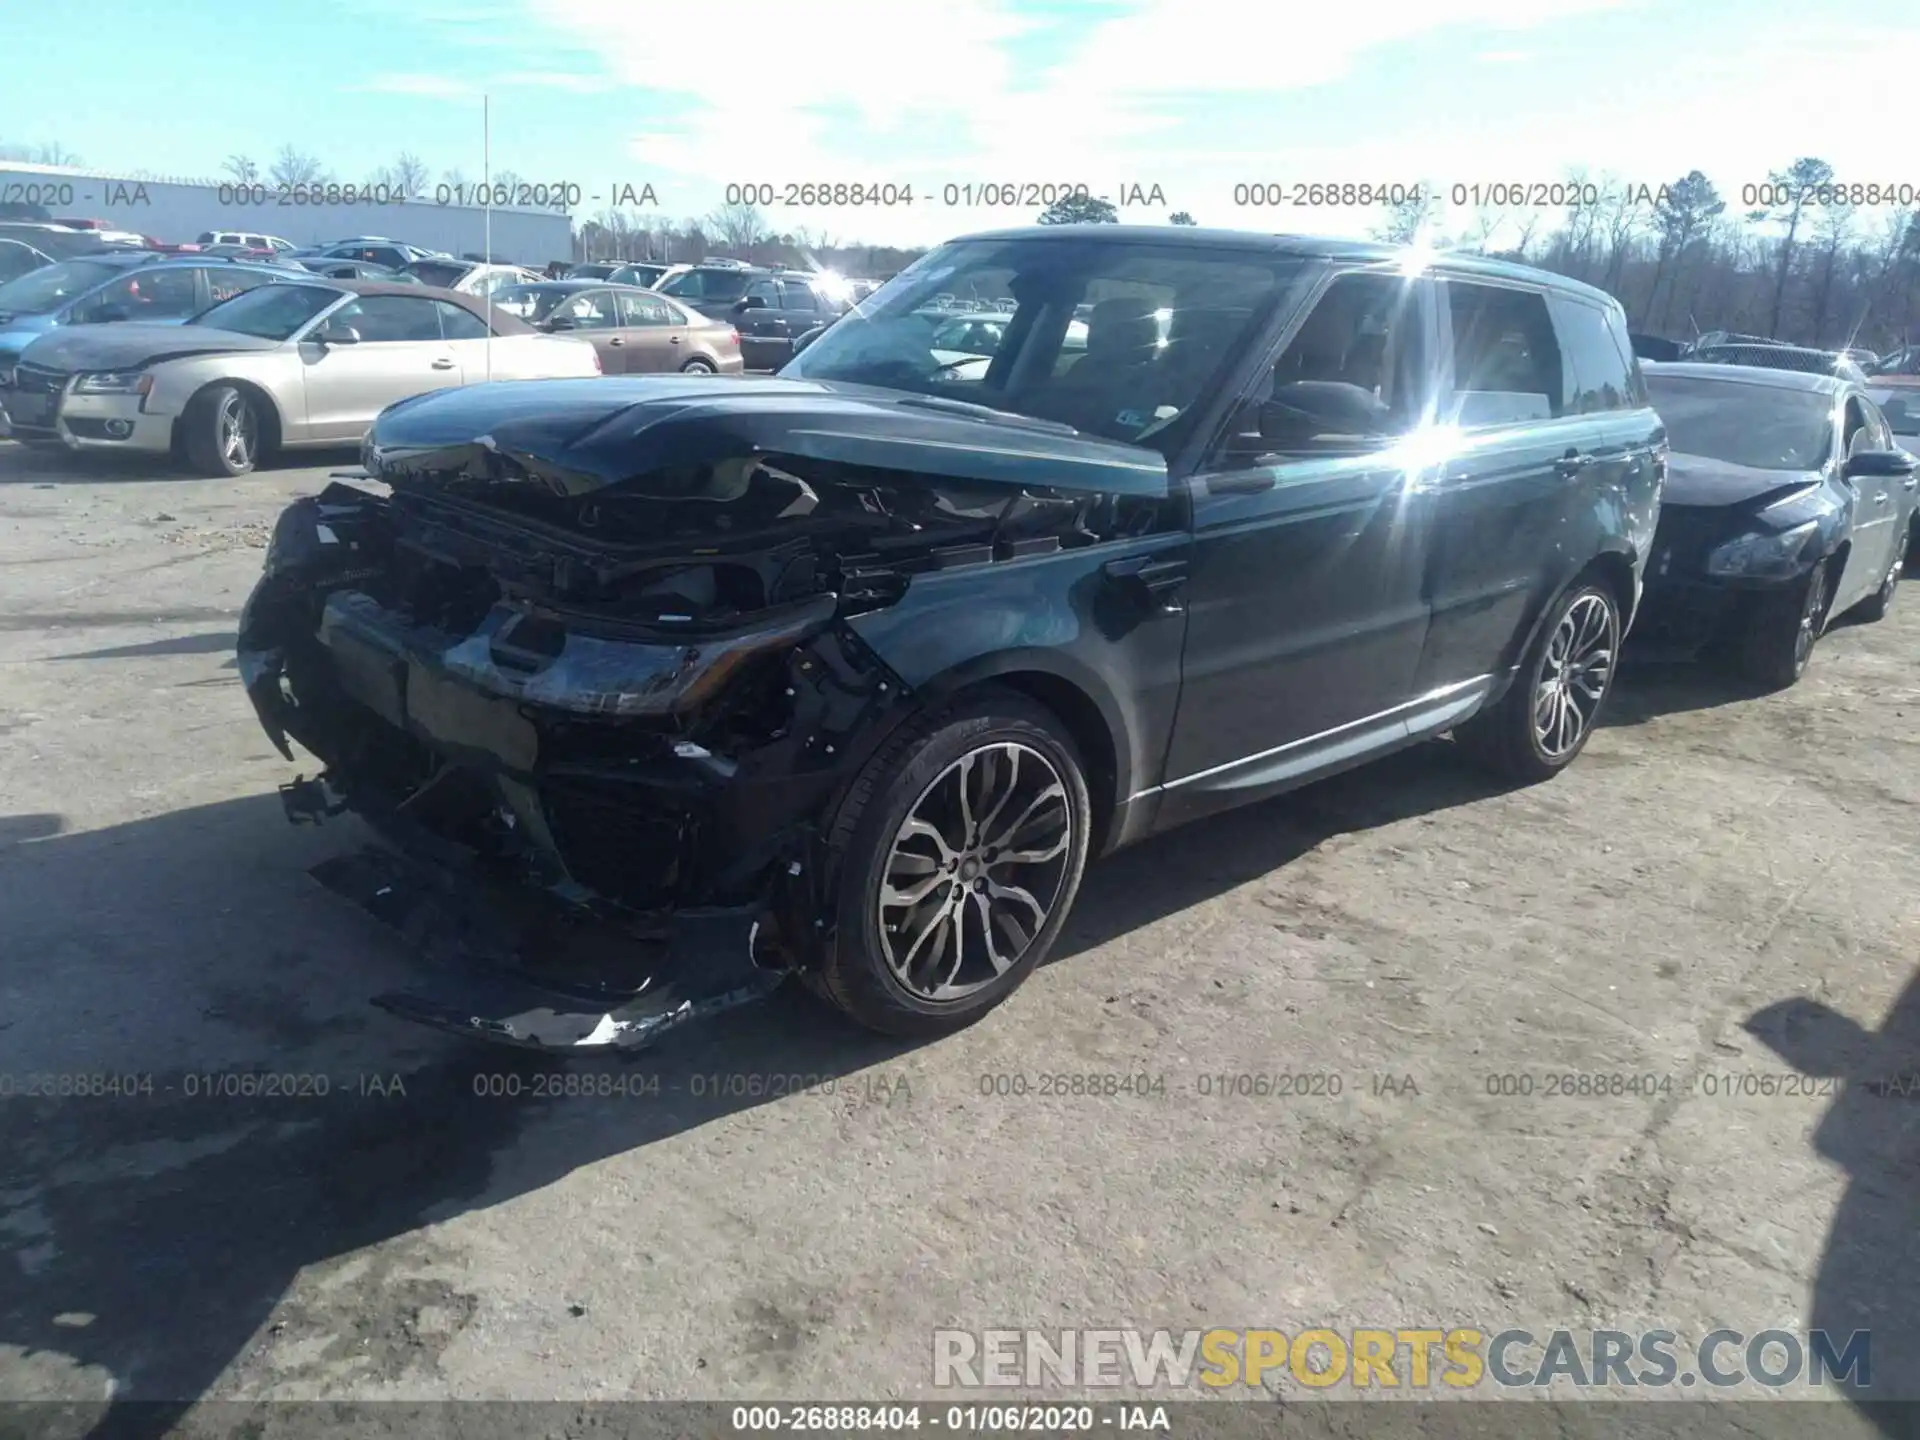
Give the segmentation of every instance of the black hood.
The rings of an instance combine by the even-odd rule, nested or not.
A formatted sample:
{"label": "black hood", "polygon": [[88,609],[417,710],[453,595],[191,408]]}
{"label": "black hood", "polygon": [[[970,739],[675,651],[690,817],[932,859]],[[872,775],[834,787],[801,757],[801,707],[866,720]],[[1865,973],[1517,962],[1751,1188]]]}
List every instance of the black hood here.
{"label": "black hood", "polygon": [[284,342],[204,326],[132,322],[61,327],[34,341],[22,355],[22,361],[65,373],[132,370],[171,359],[204,354],[278,349]]}
{"label": "black hood", "polygon": [[1733,506],[1759,501],[1768,502],[1820,482],[1818,471],[1787,471],[1747,467],[1703,456],[1671,452],[1662,503],[1698,507]]}
{"label": "black hood", "polygon": [[1085,436],[1069,427],[960,403],[877,388],[797,380],[672,376],[508,382],[431,393],[397,403],[379,415],[361,452],[370,473],[401,486],[432,485],[438,478],[529,476],[561,496],[577,497],[617,486],[624,494],[647,495],[663,472],[759,454],[795,456],[837,464],[1013,485],[1160,498],[1168,492],[1164,457],[1151,450]]}

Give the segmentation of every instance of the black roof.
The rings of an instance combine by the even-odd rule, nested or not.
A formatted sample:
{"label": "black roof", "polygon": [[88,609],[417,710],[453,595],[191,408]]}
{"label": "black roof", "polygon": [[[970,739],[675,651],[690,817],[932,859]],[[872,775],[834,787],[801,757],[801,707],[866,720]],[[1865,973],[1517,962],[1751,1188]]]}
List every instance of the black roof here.
{"label": "black roof", "polygon": [[1641,361],[1642,369],[1647,376],[1710,380],[1728,383],[1831,394],[1858,388],[1856,382],[1832,374],[1710,362],[1657,362]]}
{"label": "black roof", "polygon": [[[1212,227],[1129,225],[1087,223],[1049,226],[1035,225],[972,233],[952,238],[959,240],[1096,240],[1108,243],[1152,244],[1185,248],[1266,252],[1357,264],[1401,262],[1413,253],[1410,247],[1381,242],[1312,235],[1243,231]],[[1618,302],[1604,290],[1538,267],[1463,253],[1436,250],[1427,256],[1427,266],[1446,272],[1522,281],[1582,295],[1612,306]]]}

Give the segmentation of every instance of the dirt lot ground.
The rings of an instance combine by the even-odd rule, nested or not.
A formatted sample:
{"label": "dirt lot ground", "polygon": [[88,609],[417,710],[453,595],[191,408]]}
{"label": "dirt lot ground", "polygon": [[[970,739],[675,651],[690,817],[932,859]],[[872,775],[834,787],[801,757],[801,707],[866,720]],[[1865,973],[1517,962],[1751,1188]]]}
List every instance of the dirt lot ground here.
{"label": "dirt lot ground", "polygon": [[[1128,852],[1094,869],[1054,962],[988,1023],[918,1049],[868,1038],[790,993],[611,1071],[659,1078],[657,1094],[532,1100],[476,1096],[490,1075],[534,1075],[525,1062],[394,1021],[365,1003],[412,973],[401,944],[312,883],[305,868],[363,838],[353,822],[293,830],[274,791],[290,777],[245,705],[230,658],[236,620],[279,505],[322,484],[329,467],[275,469],[235,484],[36,457],[0,444],[0,1060],[16,1093],[38,1075],[149,1076],[143,1094],[0,1102],[0,1395],[60,1397],[930,1397],[935,1327],[1192,1326],[1741,1330],[1872,1327],[1876,1388],[1920,1387],[1920,1101],[1883,1093],[1765,1094],[1743,1076],[1840,1075],[1860,1082],[1919,1072],[1920,593],[1881,626],[1836,629],[1798,690],[1756,700],[1689,670],[1631,676],[1580,764],[1551,786],[1501,794],[1436,746]],[[249,1069],[326,1079],[326,1097],[239,1098],[220,1079]],[[1041,1097],[1042,1074],[1151,1077],[1147,1095]],[[1548,1099],[1549,1074],[1663,1076],[1644,1093]],[[1337,1075],[1340,1095],[1274,1096],[1232,1076]],[[784,1075],[837,1082],[770,1099]]]}

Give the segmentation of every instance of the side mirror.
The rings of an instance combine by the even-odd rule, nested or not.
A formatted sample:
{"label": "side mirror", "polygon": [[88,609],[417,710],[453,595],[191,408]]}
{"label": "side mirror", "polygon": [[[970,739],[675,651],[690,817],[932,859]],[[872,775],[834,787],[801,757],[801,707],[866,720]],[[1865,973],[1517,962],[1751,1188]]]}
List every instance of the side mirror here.
{"label": "side mirror", "polygon": [[563,316],[554,316],[543,322],[541,328],[551,331],[570,331],[577,328],[577,321],[571,317]]}
{"label": "side mirror", "polygon": [[1917,458],[1902,450],[1872,450],[1859,452],[1847,460],[1843,474],[1849,479],[1874,478],[1902,478],[1913,472]]}
{"label": "side mirror", "polygon": [[744,312],[750,310],[766,308],[766,302],[763,297],[755,296],[747,296],[736,302],[734,308],[736,312]]}
{"label": "side mirror", "polygon": [[122,306],[115,304],[103,304],[93,308],[87,315],[86,323],[108,323],[123,322],[129,319],[129,312]]}
{"label": "side mirror", "polygon": [[322,347],[357,344],[361,341],[358,332],[350,327],[336,324],[328,324],[315,333],[311,338]]}

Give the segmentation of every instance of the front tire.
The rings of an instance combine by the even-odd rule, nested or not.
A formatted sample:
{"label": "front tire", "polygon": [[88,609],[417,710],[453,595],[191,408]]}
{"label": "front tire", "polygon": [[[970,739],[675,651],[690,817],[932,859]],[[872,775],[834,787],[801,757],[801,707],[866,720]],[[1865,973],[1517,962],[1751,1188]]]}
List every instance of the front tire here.
{"label": "front tire", "polygon": [[1903,572],[1911,537],[1902,537],[1889,570],[1879,590],[1872,596],[1855,607],[1855,614],[1863,621],[1870,623],[1881,621],[1890,613]]}
{"label": "front tire", "polygon": [[1531,784],[1549,779],[1568,766],[1586,745],[1616,675],[1622,630],[1619,604],[1610,587],[1597,580],[1585,580],[1563,595],[1528,651],[1510,688],[1497,704],[1456,729],[1455,742],[1468,757],[1501,777]]}
{"label": "front tire", "polygon": [[217,477],[237,477],[251,472],[263,457],[267,440],[267,423],[257,401],[245,391],[233,385],[214,385],[198,394],[189,405],[182,420],[187,456],[192,467],[201,474]]}
{"label": "front tire", "polygon": [[1804,675],[1824,626],[1830,595],[1829,580],[1830,558],[1818,562],[1801,581],[1780,594],[1763,596],[1754,606],[1740,641],[1739,666],[1748,678],[1772,690],[1789,688]]}
{"label": "front tire", "polygon": [[864,768],[841,803],[829,841],[835,898],[835,932],[814,985],[853,1020],[881,1033],[925,1038],[961,1029],[1003,1002],[1042,962],[1070,910],[1086,862],[1091,812],[1082,764],[1072,741],[1052,712],[1014,691],[980,691],[943,712],[906,725]]}

